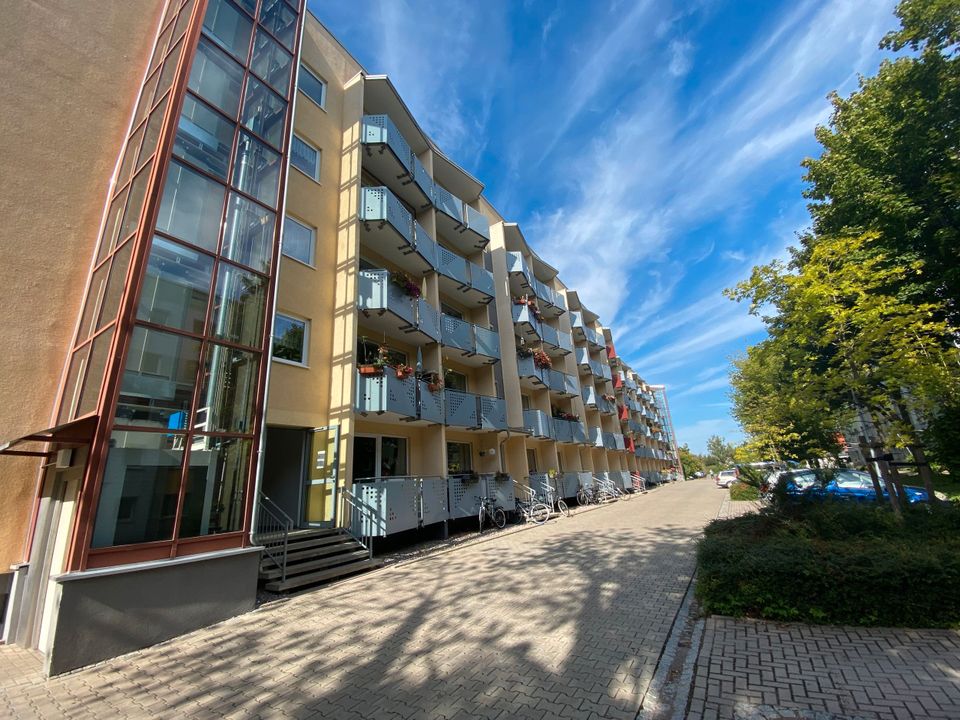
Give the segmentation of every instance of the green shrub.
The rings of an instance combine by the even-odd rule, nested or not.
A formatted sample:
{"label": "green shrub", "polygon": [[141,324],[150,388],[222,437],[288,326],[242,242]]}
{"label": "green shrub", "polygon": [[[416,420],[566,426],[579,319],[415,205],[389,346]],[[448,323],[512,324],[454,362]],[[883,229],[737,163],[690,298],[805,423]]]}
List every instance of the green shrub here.
{"label": "green shrub", "polygon": [[770,510],[729,520],[715,521],[708,526],[698,548],[699,566],[696,593],[706,613],[820,623],[916,627],[960,627],[960,512],[955,507],[932,513],[923,509],[907,511],[901,524],[883,507],[826,503],[795,506],[784,512]]}
{"label": "green shrub", "polygon": [[735,482],[730,487],[730,499],[736,501],[751,501],[759,499],[759,492],[756,486],[742,482]]}

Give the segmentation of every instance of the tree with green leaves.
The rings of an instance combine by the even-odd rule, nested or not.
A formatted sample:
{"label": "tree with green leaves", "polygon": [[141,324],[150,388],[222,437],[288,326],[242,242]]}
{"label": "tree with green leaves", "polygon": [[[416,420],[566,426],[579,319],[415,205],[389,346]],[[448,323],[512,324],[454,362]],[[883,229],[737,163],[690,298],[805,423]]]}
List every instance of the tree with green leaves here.
{"label": "tree with green leaves", "polygon": [[960,322],[960,55],[960,0],[903,0],[895,10],[902,27],[884,37],[880,46],[897,51],[909,46],[916,54],[883,62],[876,76],[861,79],[859,89],[846,98],[832,95],[833,112],[828,126],[816,129],[816,136],[824,149],[819,158],[804,161],[813,228],[803,239],[804,259],[823,238],[875,232],[872,249],[890,264],[922,268],[922,272],[904,273],[891,289],[903,300],[936,307],[957,326]]}
{"label": "tree with green leaves", "polygon": [[682,467],[684,475],[687,479],[691,479],[696,472],[701,472],[705,471],[705,467],[702,458],[690,450],[688,444],[683,444],[678,449],[678,454]]}
{"label": "tree with green leaves", "polygon": [[708,438],[706,447],[707,451],[706,461],[711,470],[721,470],[732,465],[734,461],[734,445],[718,435],[713,435]]}

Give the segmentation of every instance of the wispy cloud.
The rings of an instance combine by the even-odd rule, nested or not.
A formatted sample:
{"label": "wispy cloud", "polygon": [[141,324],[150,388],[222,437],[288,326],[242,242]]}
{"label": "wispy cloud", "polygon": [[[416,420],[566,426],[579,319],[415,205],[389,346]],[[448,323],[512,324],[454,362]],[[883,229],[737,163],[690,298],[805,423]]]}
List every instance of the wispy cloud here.
{"label": "wispy cloud", "polygon": [[727,376],[721,376],[700,383],[674,394],[673,399],[700,394],[724,388],[729,386],[729,380]]}
{"label": "wispy cloud", "polygon": [[693,52],[693,46],[689,41],[677,39],[670,42],[669,47],[670,58],[668,66],[668,70],[670,74],[676,77],[683,77],[689,72],[692,66],[693,62],[692,56]]}

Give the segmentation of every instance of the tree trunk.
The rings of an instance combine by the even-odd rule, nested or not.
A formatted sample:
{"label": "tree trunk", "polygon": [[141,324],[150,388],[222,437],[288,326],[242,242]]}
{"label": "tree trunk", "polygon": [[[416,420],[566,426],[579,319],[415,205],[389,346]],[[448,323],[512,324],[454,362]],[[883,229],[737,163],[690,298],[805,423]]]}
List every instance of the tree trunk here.
{"label": "tree trunk", "polygon": [[918,443],[907,446],[911,452],[917,465],[920,476],[923,481],[928,497],[928,503],[933,507],[936,503],[935,491],[933,485],[932,473],[925,454],[922,444]]}
{"label": "tree trunk", "polygon": [[899,493],[891,478],[890,468],[885,460],[882,459],[882,454],[877,451],[882,450],[882,446],[876,444],[870,446],[871,463],[875,464],[877,472],[882,479],[885,488],[887,492],[889,502],[893,511],[898,519],[902,519],[902,512]]}
{"label": "tree trunk", "polygon": [[[871,478],[876,496],[876,500],[879,504],[883,502],[883,490],[874,463],[868,460],[867,464],[867,468]],[[858,442],[861,452],[867,458],[873,457],[865,436],[858,436]]]}

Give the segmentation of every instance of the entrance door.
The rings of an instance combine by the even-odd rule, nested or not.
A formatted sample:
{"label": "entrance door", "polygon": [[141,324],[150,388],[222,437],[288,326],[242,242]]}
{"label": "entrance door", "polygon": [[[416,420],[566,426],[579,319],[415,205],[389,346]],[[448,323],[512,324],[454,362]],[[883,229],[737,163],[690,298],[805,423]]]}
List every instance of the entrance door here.
{"label": "entrance door", "polygon": [[304,521],[306,525],[316,527],[335,527],[337,519],[339,448],[339,426],[332,427],[317,428],[307,433],[310,448],[305,476],[304,507]]}

